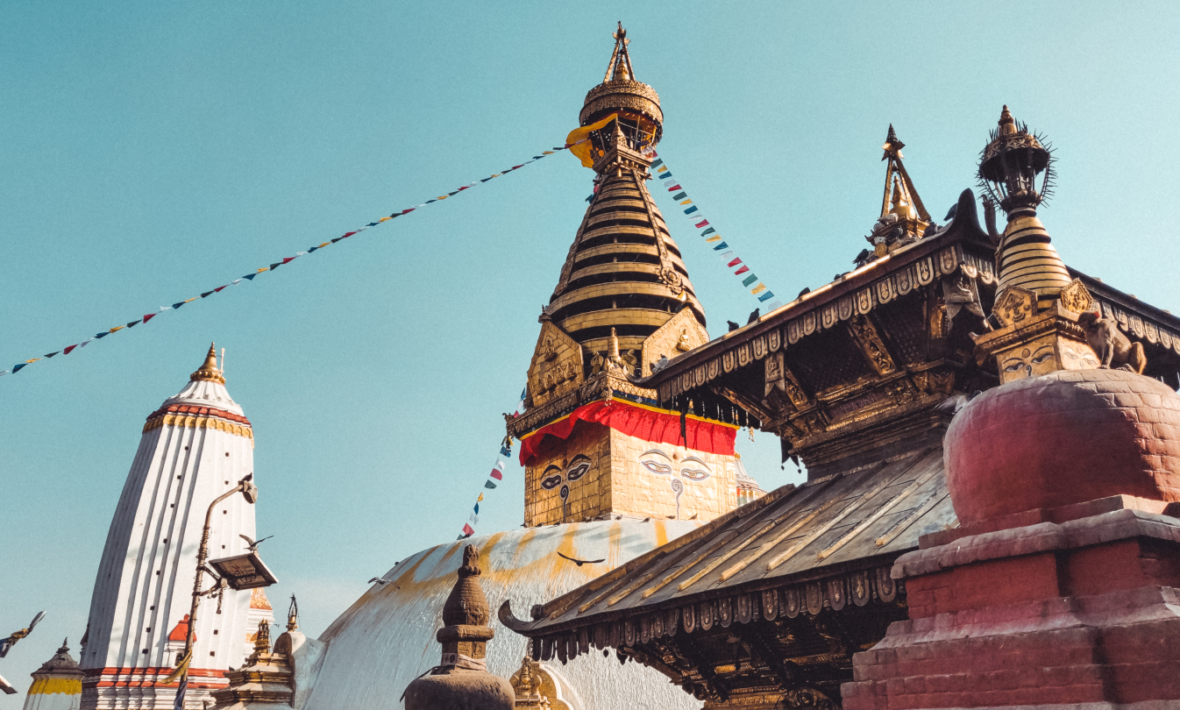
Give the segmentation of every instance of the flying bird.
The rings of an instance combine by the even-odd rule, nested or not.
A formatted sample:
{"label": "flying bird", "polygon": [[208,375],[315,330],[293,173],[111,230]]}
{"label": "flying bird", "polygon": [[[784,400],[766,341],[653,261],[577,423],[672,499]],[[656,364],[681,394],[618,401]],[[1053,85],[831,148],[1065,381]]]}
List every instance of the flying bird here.
{"label": "flying bird", "polygon": [[256,552],[258,545],[267,540],[274,537],[273,535],[261,539],[256,541],[249,537],[243,534],[238,535],[247,542],[249,552]]}
{"label": "flying bird", "polygon": [[[392,580],[382,578],[374,577],[367,582],[370,584],[376,584],[379,586],[383,586],[391,582]],[[394,589],[400,589],[400,585],[395,585]]]}
{"label": "flying bird", "polygon": [[560,552],[556,553],[561,557],[569,561],[573,562],[579,567],[585,564],[596,564],[604,562],[606,558],[594,560],[583,560],[577,559],[567,556]]}

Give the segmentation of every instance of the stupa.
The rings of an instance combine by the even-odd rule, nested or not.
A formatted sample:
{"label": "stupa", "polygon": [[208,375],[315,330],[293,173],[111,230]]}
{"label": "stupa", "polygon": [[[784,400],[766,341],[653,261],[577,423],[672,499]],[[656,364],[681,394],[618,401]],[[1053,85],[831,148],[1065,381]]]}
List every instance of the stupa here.
{"label": "stupa", "polygon": [[[521,440],[520,458],[527,471],[523,528],[439,545],[399,561],[319,637],[323,655],[304,709],[321,710],[343,707],[364,710],[402,706],[401,692],[437,662],[435,634],[444,621],[440,614],[469,544],[477,546],[480,583],[489,603],[497,608],[508,596],[526,607],[588,582],[736,507],[739,487],[733,447],[737,426],[731,409],[702,411],[656,407],[655,393],[634,383],[657,359],[690,350],[707,341],[703,314],[677,247],[645,186],[651,161],[647,151],[661,138],[663,117],[655,90],[635,79],[625,31],[620,27],[604,81],[589,92],[579,120],[584,128],[614,117],[590,135],[586,158],[595,171],[596,191],[581,223],[550,302],[542,311],[540,334],[528,372],[526,411],[508,420],[508,433]],[[609,710],[639,707],[692,708],[692,700],[648,670],[599,656],[573,666],[549,655],[518,673],[528,652],[525,640],[505,632],[497,618],[487,622],[498,638],[487,650],[486,667],[492,675],[513,677],[521,705],[567,710]],[[741,481],[744,496],[760,493],[756,483]]]}

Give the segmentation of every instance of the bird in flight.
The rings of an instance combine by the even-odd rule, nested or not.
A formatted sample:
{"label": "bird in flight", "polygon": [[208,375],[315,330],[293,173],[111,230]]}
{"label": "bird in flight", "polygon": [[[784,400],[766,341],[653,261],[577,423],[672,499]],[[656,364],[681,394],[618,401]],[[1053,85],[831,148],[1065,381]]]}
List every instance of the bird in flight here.
{"label": "bird in flight", "polygon": [[243,534],[238,535],[247,542],[249,551],[252,552],[256,552],[259,544],[264,541],[274,537],[273,535],[261,539],[256,541],[249,537]]}
{"label": "bird in flight", "polygon": [[569,561],[573,562],[579,567],[585,564],[596,564],[604,562],[606,558],[594,560],[581,560],[570,557],[560,552],[556,553],[561,557]]}

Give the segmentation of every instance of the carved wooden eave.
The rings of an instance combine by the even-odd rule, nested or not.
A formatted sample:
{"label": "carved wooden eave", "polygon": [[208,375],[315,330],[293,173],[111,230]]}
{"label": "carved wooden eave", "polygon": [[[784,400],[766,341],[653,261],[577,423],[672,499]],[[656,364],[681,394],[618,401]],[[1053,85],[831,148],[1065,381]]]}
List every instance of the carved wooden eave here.
{"label": "carved wooden eave", "polygon": [[857,467],[797,487],[785,486],[649,553],[576,590],[533,609],[531,622],[516,619],[507,603],[499,610],[502,623],[532,640],[530,653],[537,659],[567,661],[592,649],[608,649],[657,669],[698,698],[712,702],[758,694],[763,687],[811,690],[838,699],[838,684],[851,678],[851,654],[879,640],[889,622],[905,618],[904,589],[889,576],[892,563],[903,552],[916,548],[918,535],[956,525],[946,490],[941,450],[936,446],[872,465]]}
{"label": "carved wooden eave", "polygon": [[635,384],[625,377],[614,372],[604,371],[588,378],[578,386],[565,394],[548,400],[542,405],[533,408],[518,416],[506,414],[507,431],[510,436],[518,439],[556,420],[569,414],[581,406],[595,401],[604,400],[608,401],[617,395],[642,403],[655,404],[656,391]]}
{"label": "carved wooden eave", "polygon": [[[760,427],[782,437],[786,454],[798,455],[822,476],[832,462],[844,455],[893,445],[944,425],[947,417],[934,407],[953,393],[988,388],[998,383],[991,368],[979,366],[969,332],[983,333],[982,315],[990,310],[997,282],[993,247],[980,227],[972,192],[963,191],[954,221],[939,231],[877,259],[739,329],[676,358],[641,384],[656,389],[661,407],[709,406],[716,400],[730,401],[758,418]],[[1144,341],[1151,375],[1176,385],[1180,361],[1180,320],[1097,281],[1075,272],[1103,313],[1117,320],[1130,337]],[[810,353],[823,352],[824,362],[810,372],[800,371],[799,360]]]}

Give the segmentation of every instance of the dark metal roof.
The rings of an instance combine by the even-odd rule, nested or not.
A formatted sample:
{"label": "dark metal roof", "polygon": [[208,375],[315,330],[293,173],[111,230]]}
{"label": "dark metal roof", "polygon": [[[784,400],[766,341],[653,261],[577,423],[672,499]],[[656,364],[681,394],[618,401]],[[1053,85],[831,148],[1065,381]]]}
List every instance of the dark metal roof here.
{"label": "dark metal roof", "polygon": [[513,629],[528,636],[539,636],[704,599],[754,591],[872,567],[888,567],[899,554],[916,548],[919,535],[958,525],[946,489],[941,446],[914,451],[887,461],[808,482],[800,487],[786,486],[640,558],[615,571],[534,610],[535,621],[525,622],[510,617],[510,609],[501,608],[501,619]]}

